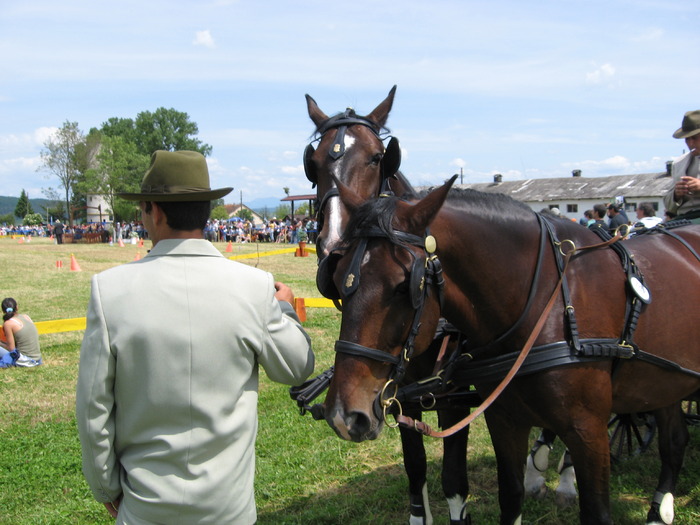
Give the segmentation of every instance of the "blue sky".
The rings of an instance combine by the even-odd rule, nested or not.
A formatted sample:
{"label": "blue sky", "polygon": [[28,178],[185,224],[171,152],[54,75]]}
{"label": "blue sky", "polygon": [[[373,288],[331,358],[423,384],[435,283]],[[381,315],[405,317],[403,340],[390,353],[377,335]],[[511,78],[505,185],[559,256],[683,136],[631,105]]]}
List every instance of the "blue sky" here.
{"label": "blue sky", "polygon": [[687,0],[402,1],[356,0],[351,2],[236,0],[186,1],[4,0],[0,5],[0,195],[18,196],[23,188],[33,197],[42,197],[41,189],[59,184],[40,170],[40,152],[50,133],[66,121],[77,122],[84,133],[112,117],[133,118],[140,112],[164,107],[186,112],[199,127],[199,138],[214,147],[209,162],[213,187],[235,186],[225,202],[284,196],[283,186],[300,195],[313,191],[303,174],[302,153],[314,128],[306,112],[304,94],[309,93],[329,116],[352,106],[362,115],[371,111],[395,84],[399,86],[388,126],[402,144],[402,170],[414,185],[437,184],[463,169],[464,182],[487,182],[498,172],[505,180],[570,176],[572,169],[581,169],[584,177],[664,171],[665,162],[684,153],[685,143],[671,137],[686,111],[700,108],[700,3]]}

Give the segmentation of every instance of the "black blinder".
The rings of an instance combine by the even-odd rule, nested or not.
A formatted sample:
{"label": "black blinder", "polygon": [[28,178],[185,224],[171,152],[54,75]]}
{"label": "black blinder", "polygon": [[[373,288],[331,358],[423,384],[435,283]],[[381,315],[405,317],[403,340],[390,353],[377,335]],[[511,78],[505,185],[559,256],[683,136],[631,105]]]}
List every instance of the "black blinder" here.
{"label": "black blinder", "polygon": [[317,176],[316,167],[312,159],[315,149],[310,143],[304,150],[303,158],[303,162],[305,174],[307,178],[312,184],[312,188],[316,187],[317,181]]}
{"label": "black blinder", "polygon": [[425,264],[423,260],[418,259],[414,261],[411,269],[409,285],[409,292],[413,308],[417,310],[421,306],[424,297],[425,279]]}
{"label": "black blinder", "polygon": [[401,151],[398,139],[396,137],[392,137],[389,141],[385,150],[385,152],[381,162],[381,172],[384,179],[391,177],[394,177],[395,173],[398,172],[401,162]]}
{"label": "black blinder", "polygon": [[316,277],[316,284],[319,291],[325,298],[333,300],[340,300],[340,294],[333,280],[333,276],[338,262],[342,256],[338,253],[331,253],[320,261],[319,264]]}

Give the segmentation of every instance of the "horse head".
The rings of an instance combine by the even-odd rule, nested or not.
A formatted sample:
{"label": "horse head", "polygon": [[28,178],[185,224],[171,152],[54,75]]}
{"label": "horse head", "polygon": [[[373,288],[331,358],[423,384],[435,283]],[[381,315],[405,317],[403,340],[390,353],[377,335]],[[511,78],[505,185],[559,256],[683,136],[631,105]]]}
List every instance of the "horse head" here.
{"label": "horse head", "polygon": [[393,196],[380,197],[366,202],[348,187],[336,179],[340,200],[351,215],[342,241],[348,248],[342,256],[333,260],[334,266],[323,273],[332,281],[325,284],[326,288],[334,287],[343,304],[340,338],[336,343],[335,370],[324,405],[324,413],[327,422],[341,438],[354,441],[374,439],[380,434],[387,413],[397,409],[395,395],[410,360],[425,351],[432,342],[440,316],[442,277],[434,238],[428,234],[428,227],[442,205],[455,178],[418,201],[408,202]]}
{"label": "horse head", "polygon": [[312,97],[306,95],[308,114],[316,126],[318,145],[308,144],[303,156],[306,176],[317,188],[319,233],[317,241],[317,254],[321,260],[338,246],[348,214],[337,198],[337,188],[333,181],[333,176],[350,187],[365,200],[378,195],[389,178],[395,178],[402,158],[397,138],[391,138],[385,148],[381,134],[386,130],[385,125],[393,103],[396,86],[394,86],[387,97],[368,115],[360,116],[351,108],[330,118],[319,107]]}

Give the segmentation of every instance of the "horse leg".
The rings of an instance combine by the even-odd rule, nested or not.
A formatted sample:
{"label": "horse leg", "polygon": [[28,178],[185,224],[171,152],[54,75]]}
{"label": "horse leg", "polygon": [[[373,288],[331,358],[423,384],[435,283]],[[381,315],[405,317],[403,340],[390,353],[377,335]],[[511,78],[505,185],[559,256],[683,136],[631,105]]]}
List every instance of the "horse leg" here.
{"label": "horse leg", "polygon": [[543,475],[548,467],[549,455],[556,437],[556,433],[543,428],[540,434],[527,456],[524,483],[526,497],[542,498],[546,493],[547,489]]}
{"label": "horse leg", "polygon": [[563,454],[558,465],[559,483],[555,492],[555,500],[557,505],[561,507],[573,506],[576,502],[577,494],[575,483],[576,479],[573,463],[568,448]]}
{"label": "horse leg", "polygon": [[[410,511],[409,525],[432,525],[432,517],[429,504],[427,486],[427,460],[422,435],[415,430],[399,427],[405,468],[407,474],[409,485]],[[406,414],[416,420],[421,420],[421,411],[411,411],[405,410]]]}
{"label": "horse leg", "polygon": [[607,431],[607,417],[599,413],[578,416],[576,420],[576,426],[567,431],[559,432],[559,437],[566,443],[576,469],[576,477],[579,490],[579,497],[580,517],[582,525],[611,525],[612,521],[610,513],[609,488],[610,470],[610,450]]}
{"label": "horse leg", "polygon": [[668,525],[672,523],[674,516],[673,495],[677,482],[689,437],[687,426],[680,404],[677,403],[669,407],[654,412],[659,433],[658,438],[659,450],[662,467],[658,483],[647,519],[647,525]]}
{"label": "horse leg", "polygon": [[519,525],[522,521],[522,508],[524,497],[524,486],[523,459],[528,453],[528,440],[531,427],[520,424],[516,424],[508,414],[496,409],[496,403],[485,412],[485,416],[495,453],[497,462],[500,516],[500,525]]}
{"label": "horse leg", "polygon": [[[466,501],[469,489],[467,467],[467,447],[469,428],[468,426],[458,432],[444,439],[443,447],[442,482],[443,491],[448,503],[450,515],[450,525],[471,525],[471,519],[467,511],[467,505]],[[469,408],[464,409],[449,409],[438,411],[439,423],[442,428],[447,428],[461,421],[469,412]]]}

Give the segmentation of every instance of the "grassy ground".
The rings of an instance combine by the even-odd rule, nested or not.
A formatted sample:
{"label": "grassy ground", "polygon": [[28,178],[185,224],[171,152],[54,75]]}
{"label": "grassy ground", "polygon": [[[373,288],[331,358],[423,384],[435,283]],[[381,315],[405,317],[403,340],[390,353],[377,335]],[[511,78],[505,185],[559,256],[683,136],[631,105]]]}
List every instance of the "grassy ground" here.
{"label": "grassy ground", "polygon": [[[256,489],[260,525],[353,524],[390,524],[407,522],[406,482],[397,430],[386,430],[376,442],[353,444],[339,440],[326,424],[299,415],[285,388],[262,377]],[[82,332],[40,336],[45,365],[36,369],[0,369],[0,524],[111,524],[105,509],[94,501],[81,475],[79,446],[73,412],[75,383]],[[16,297],[21,309],[38,321],[85,316],[91,275],[145,254],[147,247],[94,245],[55,245],[39,238],[27,243],[0,237],[0,295]],[[654,448],[614,469],[612,478],[613,512],[617,525],[643,523],[660,466]],[[497,491],[494,456],[482,417],[472,427],[469,449],[470,503],[474,524],[492,524],[498,521]],[[286,254],[240,261],[274,273],[277,278],[291,285],[298,297],[319,297],[314,285],[315,257],[299,258]],[[694,429],[677,496],[676,524],[700,523],[700,430]],[[313,339],[319,373],[333,363],[333,344],[339,329],[339,313],[331,309],[309,309],[306,327]],[[577,509],[558,509],[550,495],[542,501],[527,501],[523,523],[548,525],[577,522]],[[446,523],[447,510],[440,493],[439,471],[441,444],[433,439],[428,443],[430,467],[430,491],[436,523]],[[277,249],[280,245],[233,245],[233,255]],[[71,253],[81,268],[80,272],[69,271]],[[549,471],[549,486],[554,490],[554,473]],[[55,269],[57,260],[63,261],[64,269]],[[223,253],[227,244],[217,245]]]}

